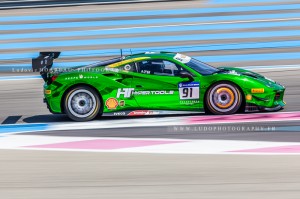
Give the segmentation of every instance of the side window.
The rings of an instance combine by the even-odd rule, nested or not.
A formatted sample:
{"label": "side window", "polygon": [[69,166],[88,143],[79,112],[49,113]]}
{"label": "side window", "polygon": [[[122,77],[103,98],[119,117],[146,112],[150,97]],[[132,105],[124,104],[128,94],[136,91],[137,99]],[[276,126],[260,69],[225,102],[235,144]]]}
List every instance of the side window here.
{"label": "side window", "polygon": [[142,61],[137,63],[138,71],[139,73],[156,75],[167,76],[179,76],[180,71],[184,71],[184,69],[180,66],[172,62],[165,60],[145,60],[147,61]]}
{"label": "side window", "polygon": [[145,60],[147,61],[142,61],[137,63],[138,71],[139,73],[148,74],[153,74],[152,68],[152,64],[151,61]]}
{"label": "side window", "polygon": [[125,64],[125,65],[120,67],[120,69],[124,71],[137,72],[136,67],[134,63],[128,63],[130,64]]}

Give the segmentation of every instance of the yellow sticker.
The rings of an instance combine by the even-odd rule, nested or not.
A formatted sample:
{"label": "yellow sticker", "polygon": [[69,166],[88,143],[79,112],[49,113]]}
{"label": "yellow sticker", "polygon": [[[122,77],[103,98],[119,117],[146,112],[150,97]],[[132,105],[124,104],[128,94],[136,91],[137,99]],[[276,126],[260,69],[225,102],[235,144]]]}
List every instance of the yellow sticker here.
{"label": "yellow sticker", "polygon": [[264,88],[252,88],[251,91],[251,93],[264,93]]}
{"label": "yellow sticker", "polygon": [[51,95],[51,90],[45,90],[45,92],[44,90],[45,94],[49,95],[50,93]]}
{"label": "yellow sticker", "polygon": [[249,94],[247,95],[246,96],[246,100],[251,101],[252,100],[252,96],[253,95]]}
{"label": "yellow sticker", "polygon": [[138,57],[140,58],[135,58],[127,60],[126,60],[112,64],[108,65],[109,68],[113,68],[118,67],[122,65],[130,63],[134,61],[138,61],[146,59],[148,59],[151,57]]}

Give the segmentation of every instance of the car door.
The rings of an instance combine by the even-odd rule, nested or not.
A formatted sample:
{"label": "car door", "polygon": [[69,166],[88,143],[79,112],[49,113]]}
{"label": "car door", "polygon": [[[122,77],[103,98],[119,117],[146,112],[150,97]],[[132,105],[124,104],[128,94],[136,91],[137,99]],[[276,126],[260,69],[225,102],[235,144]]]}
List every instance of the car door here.
{"label": "car door", "polygon": [[148,60],[137,62],[137,73],[133,74],[132,85],[131,83],[133,89],[132,93],[138,104],[142,109],[163,110],[199,110],[199,82],[188,82],[188,78],[181,78],[180,73],[185,70],[180,66],[172,62],[167,60],[157,59],[151,59],[153,60]]}

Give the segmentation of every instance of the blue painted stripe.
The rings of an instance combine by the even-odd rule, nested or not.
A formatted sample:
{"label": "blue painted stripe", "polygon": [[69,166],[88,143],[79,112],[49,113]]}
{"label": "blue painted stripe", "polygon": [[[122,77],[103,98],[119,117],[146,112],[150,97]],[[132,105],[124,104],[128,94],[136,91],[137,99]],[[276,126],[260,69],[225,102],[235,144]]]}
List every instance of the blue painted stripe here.
{"label": "blue painted stripe", "polygon": [[37,76],[10,76],[0,77],[0,81],[14,80],[18,80],[31,79],[39,79],[42,77],[39,75]]}
{"label": "blue painted stripe", "polygon": [[34,38],[44,38],[65,37],[86,36],[105,35],[127,34],[150,33],[167,32],[188,31],[211,30],[233,29],[256,28],[260,28],[281,27],[279,26],[289,27],[300,26],[300,21],[281,21],[277,22],[263,22],[247,23],[225,24],[209,24],[188,26],[184,25],[178,26],[173,26],[151,27],[147,27],[143,28],[139,27],[133,28],[114,29],[94,30],[75,31],[57,32],[44,32],[34,33],[2,34],[1,36],[1,40],[23,39]]}
{"label": "blue painted stripe", "polygon": [[[33,48],[57,47],[70,46],[86,46],[100,45],[123,44],[141,43],[164,42],[187,41],[200,40],[198,41],[205,40],[209,40],[232,39],[255,38],[277,37],[288,36],[300,36],[300,30],[291,30],[289,31],[277,31],[255,32],[251,32],[251,35],[247,33],[232,33],[214,34],[186,35],[164,36],[151,36],[147,37],[125,38],[115,38],[103,39],[81,40],[55,41],[35,42],[10,43],[6,44],[1,44],[0,49],[10,49]],[[4,57],[6,55],[1,55],[2,60]]]}
{"label": "blue painted stripe", "polygon": [[276,127],[276,131],[292,132],[300,132],[300,126],[287,126],[283,127]]}
{"label": "blue painted stripe", "polygon": [[[189,51],[194,52],[201,51],[224,50],[235,50],[239,49],[260,48],[277,48],[296,47],[300,46],[300,41],[296,40],[298,41],[287,41],[265,42],[250,42],[240,43],[218,44],[203,45],[191,46],[171,46],[159,47],[141,48],[137,48],[131,49],[132,53],[138,53],[150,51],[178,51],[176,52]],[[79,56],[92,56],[99,55],[104,56],[119,55],[120,52],[119,49],[115,49],[117,50],[112,50],[108,51],[102,50],[101,51],[93,50],[86,52],[84,52],[88,54],[82,54]],[[70,51],[62,54],[63,57],[69,57],[78,56],[78,51]],[[130,49],[124,49],[124,53],[129,54],[130,54]]]}
{"label": "blue painted stripe", "polygon": [[0,22],[16,21],[37,20],[46,20],[69,19],[76,19],[99,18],[118,17],[141,16],[164,15],[173,15],[194,14],[205,13],[228,12],[240,12],[253,11],[276,10],[281,10],[298,9],[300,8],[300,4],[290,4],[286,5],[277,5],[255,6],[246,6],[232,7],[210,8],[205,8],[185,9],[163,10],[136,11],[126,12],[119,12],[97,13],[71,14],[51,15],[26,16],[0,17]]}
{"label": "blue painted stripe", "polygon": [[226,21],[239,20],[237,21],[244,20],[271,19],[278,18],[282,19],[285,18],[300,18],[300,13],[281,13],[279,14],[271,14],[249,15],[223,16],[204,17],[182,18],[157,19],[130,20],[125,20],[121,21],[117,20],[109,21],[98,21],[76,22],[54,23],[28,24],[6,25],[0,25],[0,30],[4,31],[5,30],[14,30],[19,29],[17,30],[34,29],[39,29],[68,28],[79,27],[83,28],[88,27],[118,26],[123,25],[158,24],[163,24],[163,23],[167,24],[176,23],[186,23],[207,22]]}
{"label": "blue painted stripe", "polygon": [[[236,50],[240,49],[261,48],[279,48],[296,47],[300,47],[300,41],[296,40],[297,41],[287,41],[265,42],[250,42],[240,43],[218,44],[201,45],[189,46],[169,46],[159,47],[139,48],[135,48],[131,49],[132,53],[138,53],[150,51],[170,51],[183,52],[188,51],[192,52],[214,50]],[[119,49],[107,49],[103,50],[91,50],[81,51],[83,50],[77,51],[66,51],[61,53],[60,58],[74,57],[78,57],[78,56],[82,57],[97,56],[117,56],[121,53]],[[3,54],[0,56],[0,60],[14,60],[30,58],[37,57],[39,53],[35,52],[30,53],[10,54]],[[130,49],[123,49],[124,54],[131,54]]]}
{"label": "blue painted stripe", "polygon": [[275,60],[294,59],[299,59],[300,57],[300,53],[298,52],[294,52],[296,53],[279,53],[261,54],[257,54],[237,55],[233,55],[213,56],[206,56],[196,57],[196,58],[205,62],[228,62],[247,61],[254,61],[271,60]]}
{"label": "blue painted stripe", "polygon": [[15,125],[0,125],[0,134],[11,133],[27,132],[31,132],[47,130],[49,126],[48,124],[15,124],[17,125],[13,124]]}
{"label": "blue painted stripe", "polygon": [[[231,62],[252,61],[273,60],[298,59],[300,58],[300,53],[298,52],[293,52],[289,53],[279,53],[257,54],[235,55],[229,55],[207,56],[199,56],[195,57],[195,58],[208,63],[213,62],[224,62],[224,64],[226,64],[225,62]],[[76,66],[87,65],[95,62],[100,61],[100,59],[96,61],[95,60],[91,61],[81,62],[64,62],[62,63],[58,62],[54,63],[54,68],[66,68]],[[27,69],[25,68],[29,69],[31,68],[31,64],[17,64],[12,66],[4,65],[0,65],[0,69],[5,69],[12,70],[12,68],[18,68],[16,67]]]}
{"label": "blue painted stripe", "polygon": [[[285,69],[300,68],[300,65],[275,65],[271,66],[250,66],[240,67],[240,68],[248,70],[258,70],[273,69]],[[299,62],[300,64],[300,61]]]}

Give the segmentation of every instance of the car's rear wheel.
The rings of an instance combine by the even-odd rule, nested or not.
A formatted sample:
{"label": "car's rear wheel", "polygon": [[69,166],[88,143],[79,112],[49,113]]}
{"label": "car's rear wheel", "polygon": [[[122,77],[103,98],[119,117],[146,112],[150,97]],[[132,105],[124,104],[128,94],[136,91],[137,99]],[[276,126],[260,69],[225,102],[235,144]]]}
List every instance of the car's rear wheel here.
{"label": "car's rear wheel", "polygon": [[89,87],[85,86],[80,86],[72,89],[66,94],[64,101],[64,107],[65,111],[69,118],[70,118],[75,121],[88,121],[94,119],[99,113],[101,105],[101,101],[97,92],[93,89]]}
{"label": "car's rear wheel", "polygon": [[206,104],[207,108],[211,113],[216,114],[232,114],[237,112],[240,108],[242,104],[242,96],[241,92],[237,86],[231,83],[225,82],[221,82],[215,84],[211,87],[209,89],[206,96]]}

